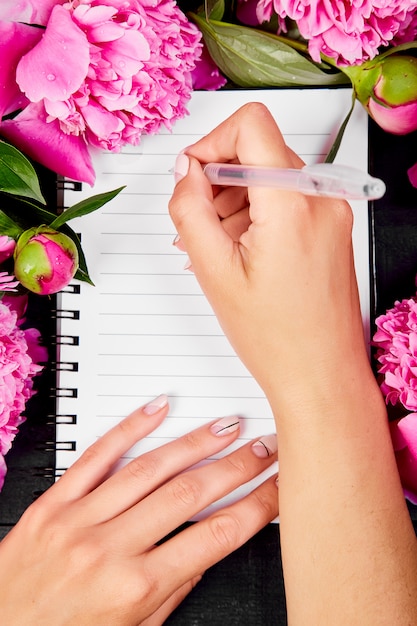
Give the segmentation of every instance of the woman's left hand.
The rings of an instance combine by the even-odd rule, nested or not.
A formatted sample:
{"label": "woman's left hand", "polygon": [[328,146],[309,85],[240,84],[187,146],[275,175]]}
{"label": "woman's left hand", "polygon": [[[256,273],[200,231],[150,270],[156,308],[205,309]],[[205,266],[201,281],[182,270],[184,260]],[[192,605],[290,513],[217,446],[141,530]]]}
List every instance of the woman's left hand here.
{"label": "woman's left hand", "polygon": [[132,414],[91,446],[57,483],[35,502],[0,545],[0,600],[2,623],[15,626],[49,626],[106,624],[159,626],[199,580],[206,569],[240,546],[277,515],[278,501],[275,478],[269,478],[249,495],[183,530],[160,545],[155,544],[210,504],[258,475],[276,460],[276,438],[274,434],[251,442],[222,458],[199,468],[187,469],[205,458],[217,454],[237,438],[240,420],[233,416],[214,421],[172,442],[136,458],[114,474],[109,475],[111,468],[135,443],[156,428],[169,411],[166,396],[161,396]]}

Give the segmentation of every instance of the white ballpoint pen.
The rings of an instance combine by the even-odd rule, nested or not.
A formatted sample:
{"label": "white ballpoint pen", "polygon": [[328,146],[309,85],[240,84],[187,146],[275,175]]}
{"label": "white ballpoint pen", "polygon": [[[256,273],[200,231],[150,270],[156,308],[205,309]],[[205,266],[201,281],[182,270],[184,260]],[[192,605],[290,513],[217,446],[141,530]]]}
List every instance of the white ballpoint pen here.
{"label": "white ballpoint pen", "polygon": [[348,199],[362,199],[371,200],[380,198],[384,195],[386,187],[382,180],[372,177],[366,172],[354,168],[336,164],[322,163],[306,166],[300,169],[274,168],[268,168],[227,163],[207,163],[202,169],[212,185],[255,187],[272,187],[300,192],[307,195]]}

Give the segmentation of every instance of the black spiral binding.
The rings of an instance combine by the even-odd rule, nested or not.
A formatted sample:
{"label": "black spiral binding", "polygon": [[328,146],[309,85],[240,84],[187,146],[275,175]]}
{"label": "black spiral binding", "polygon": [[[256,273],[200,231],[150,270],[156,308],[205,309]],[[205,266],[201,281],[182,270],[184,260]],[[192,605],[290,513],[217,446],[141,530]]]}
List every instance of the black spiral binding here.
{"label": "black spiral binding", "polygon": [[[77,387],[59,387],[59,372],[78,372],[79,364],[74,353],[74,359],[68,360],[64,360],[58,359],[58,352],[59,346],[70,346],[76,348],[79,346],[79,337],[76,335],[68,335],[56,334],[53,339],[57,352],[57,358],[55,363],[51,364],[52,370],[56,372],[58,384],[56,388],[52,389],[52,393],[56,399],[65,397],[77,399],[78,391]],[[57,308],[51,313],[56,320],[62,319],[80,320],[80,314],[78,310],[66,310]],[[77,421],[77,413],[63,414],[55,414],[55,426],[62,424],[68,425],[76,425]],[[53,443],[55,451],[76,451],[76,440],[57,440]],[[80,294],[80,285],[76,284],[70,284],[62,291],[66,293]],[[54,467],[53,474],[55,479],[60,478],[67,468],[59,467]],[[51,468],[46,468],[45,474],[51,475]]]}
{"label": "black spiral binding", "polygon": [[[51,391],[55,398],[60,398],[64,397],[77,399],[78,391],[76,387],[59,387],[59,372],[72,372],[77,373],[79,368],[78,362],[75,354],[73,359],[63,361],[58,359],[58,351],[60,346],[70,346],[76,348],[79,346],[79,337],[75,334],[68,335],[57,334],[51,339],[56,348],[57,357],[55,363],[51,364],[52,371],[56,372],[57,387]],[[62,177],[57,177],[57,197],[58,211],[62,211],[66,208],[65,201],[65,191],[82,191],[82,182],[69,180]],[[61,309],[57,307],[52,312],[52,316],[54,320],[67,319],[76,321],[80,319],[80,314],[79,310],[73,309]],[[70,425],[77,425],[77,417],[76,413],[64,414],[56,414],[54,418],[55,427],[61,424]],[[55,451],[64,450],[76,451],[76,440],[62,441],[57,440],[52,443]],[[70,283],[61,293],[68,293],[72,295],[76,295],[80,294],[81,288],[79,284]],[[55,479],[62,475],[67,468],[56,468],[46,468],[45,472],[50,476],[52,475]]]}

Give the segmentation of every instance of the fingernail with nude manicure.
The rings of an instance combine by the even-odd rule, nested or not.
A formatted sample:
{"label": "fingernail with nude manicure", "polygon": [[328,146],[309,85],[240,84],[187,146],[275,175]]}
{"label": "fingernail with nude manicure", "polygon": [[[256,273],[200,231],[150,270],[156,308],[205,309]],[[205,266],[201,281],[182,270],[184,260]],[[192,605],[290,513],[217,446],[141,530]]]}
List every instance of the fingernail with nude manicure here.
{"label": "fingernail with nude manicure", "polygon": [[178,235],[177,233],[172,243],[173,246],[175,246],[179,243],[180,239],[179,233]]}
{"label": "fingernail with nude manicure", "polygon": [[168,403],[168,399],[166,395],[162,394],[157,397],[145,405],[142,410],[145,414],[150,416],[156,414],[160,410],[165,407]]}
{"label": "fingernail with nude manicure", "polygon": [[238,430],[240,426],[239,419],[237,416],[228,416],[219,420],[211,425],[210,429],[213,434],[217,436],[224,436],[234,432]]}
{"label": "fingernail with nude manicure", "polygon": [[265,436],[261,437],[258,441],[254,442],[251,447],[255,455],[260,458],[266,458],[271,456],[276,453],[278,448],[277,443],[277,438],[275,434]]}
{"label": "fingernail with nude manicure", "polygon": [[176,184],[183,178],[187,175],[189,168],[189,159],[187,155],[181,152],[177,157],[175,162],[174,171],[174,177]]}
{"label": "fingernail with nude manicure", "polygon": [[183,268],[184,270],[193,271],[192,264],[189,258],[188,257],[186,262]]}

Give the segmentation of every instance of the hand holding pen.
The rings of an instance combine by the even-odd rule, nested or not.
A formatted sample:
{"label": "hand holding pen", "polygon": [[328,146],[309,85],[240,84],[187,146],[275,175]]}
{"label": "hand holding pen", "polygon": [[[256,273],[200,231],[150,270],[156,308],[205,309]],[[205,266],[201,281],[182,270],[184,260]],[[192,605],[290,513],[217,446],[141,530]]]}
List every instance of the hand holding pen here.
{"label": "hand holding pen", "polygon": [[[246,106],[179,156],[176,165],[177,180],[186,175],[177,185],[169,209],[180,236],[180,247],[188,253],[191,265],[223,328],[239,355],[264,389],[274,387],[274,381],[281,379],[301,380],[307,375],[311,378],[311,329],[318,353],[330,335],[334,337],[334,349],[338,350],[339,320],[343,318],[358,343],[358,352],[364,355],[362,326],[353,261],[352,236],[353,215],[350,206],[342,199],[317,195],[338,190],[346,194],[365,197],[366,189],[383,190],[383,185],[365,174],[343,170],[335,165],[305,166],[301,159],[290,150],[271,116],[260,104]],[[307,182],[312,184],[314,196],[299,192]],[[277,188],[270,184],[279,175]],[[323,170],[337,176],[326,178]],[[256,168],[239,164],[256,163]]]}
{"label": "hand holding pen", "polygon": [[[279,446],[279,481],[280,533],[288,614],[290,624],[332,624],[349,623],[380,624],[414,623],[417,609],[417,546],[398,478],[384,403],[369,362],[364,339],[352,247],[353,212],[345,200],[307,194],[304,174],[311,175],[313,192],[351,191],[344,176],[337,176],[336,189],[317,172],[303,171],[304,163],[288,148],[271,114],[259,103],[248,104],[181,155],[176,164],[177,183],[169,208],[183,249],[187,252],[194,272],[232,346],[265,391],[275,417]],[[280,172],[280,186],[291,178],[289,190],[253,184],[252,171],[240,165],[231,173],[229,162],[268,168],[269,181]],[[369,198],[369,184],[382,192],[384,187],[365,177],[360,193]],[[201,165],[220,163],[220,177]],[[224,187],[226,172],[235,176]]]}

